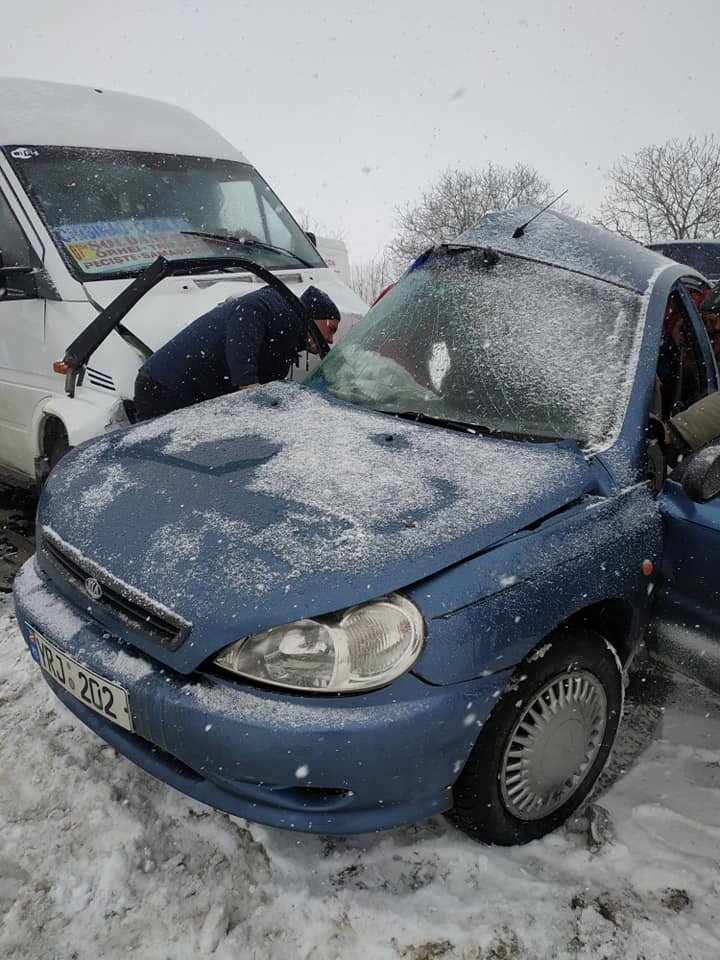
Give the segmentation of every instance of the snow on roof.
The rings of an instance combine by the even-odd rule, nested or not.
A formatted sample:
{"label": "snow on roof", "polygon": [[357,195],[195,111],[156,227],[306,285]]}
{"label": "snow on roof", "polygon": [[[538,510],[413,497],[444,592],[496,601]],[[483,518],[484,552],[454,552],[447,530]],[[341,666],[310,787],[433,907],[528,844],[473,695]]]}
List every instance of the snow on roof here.
{"label": "snow on roof", "polygon": [[460,235],[455,242],[490,246],[499,251],[541,260],[627,287],[643,294],[647,293],[663,267],[670,268],[667,259],[636,242],[628,240],[605,228],[593,226],[552,210],[545,211],[527,226],[522,236],[514,240],[512,232],[540,211],[540,207],[527,205],[516,209],[489,213],[476,224]]}
{"label": "snow on roof", "polygon": [[650,249],[671,245],[682,245],[712,247],[720,247],[720,240],[715,239],[689,238],[680,239],[668,238],[669,239],[658,241],[654,241],[645,245]]}
{"label": "snow on roof", "polygon": [[198,117],[174,105],[142,97],[97,88],[24,79],[0,77],[0,145],[33,146],[63,146],[130,150],[209,157],[247,162],[242,153]]}

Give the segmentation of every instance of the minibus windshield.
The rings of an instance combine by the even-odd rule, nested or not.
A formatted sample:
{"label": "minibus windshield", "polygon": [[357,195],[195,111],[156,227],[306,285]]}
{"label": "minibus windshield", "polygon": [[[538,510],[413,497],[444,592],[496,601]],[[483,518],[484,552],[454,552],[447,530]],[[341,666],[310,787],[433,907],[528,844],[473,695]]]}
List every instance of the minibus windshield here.
{"label": "minibus windshield", "polygon": [[[123,151],[57,147],[37,147],[20,151],[8,148],[7,155],[73,274],[82,280],[132,277],[160,255],[169,259],[193,256],[219,257],[223,245],[187,234],[191,231],[248,240],[244,256],[271,270],[326,265],[311,242],[254,168],[246,163],[208,158]],[[237,246],[230,246],[227,254],[237,256]]]}

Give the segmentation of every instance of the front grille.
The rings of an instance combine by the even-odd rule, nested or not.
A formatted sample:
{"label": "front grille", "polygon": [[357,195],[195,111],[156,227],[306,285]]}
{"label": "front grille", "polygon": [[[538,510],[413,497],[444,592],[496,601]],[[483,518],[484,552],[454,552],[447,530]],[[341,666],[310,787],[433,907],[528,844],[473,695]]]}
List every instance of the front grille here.
{"label": "front grille", "polygon": [[115,386],[111,376],[95,369],[90,367],[86,367],[86,373],[88,381],[95,386],[103,388],[108,390],[115,391]]}
{"label": "front grille", "polygon": [[[166,649],[175,650],[185,641],[192,627],[191,623],[112,575],[108,571],[84,557],[76,549],[65,543],[46,526],[43,530],[41,545],[44,554],[64,576],[65,580],[72,583],[92,605],[112,615]],[[94,578],[103,590],[99,599],[87,593],[85,584],[88,578]]]}

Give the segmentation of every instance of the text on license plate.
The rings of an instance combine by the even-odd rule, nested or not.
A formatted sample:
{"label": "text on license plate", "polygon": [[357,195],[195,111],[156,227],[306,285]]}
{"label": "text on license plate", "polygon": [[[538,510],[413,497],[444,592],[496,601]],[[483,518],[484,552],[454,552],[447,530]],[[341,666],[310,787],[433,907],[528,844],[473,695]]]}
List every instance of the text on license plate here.
{"label": "text on license plate", "polygon": [[33,657],[43,670],[56,682],[77,699],[101,715],[129,731],[133,730],[132,720],[127,692],[121,687],[89,670],[59,650],[29,624],[25,622],[25,634]]}

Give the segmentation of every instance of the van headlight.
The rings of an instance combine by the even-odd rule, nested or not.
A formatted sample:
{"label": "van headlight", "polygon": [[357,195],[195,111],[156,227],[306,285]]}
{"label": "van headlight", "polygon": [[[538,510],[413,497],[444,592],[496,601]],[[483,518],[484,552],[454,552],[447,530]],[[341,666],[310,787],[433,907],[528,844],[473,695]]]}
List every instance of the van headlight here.
{"label": "van headlight", "polygon": [[391,594],[367,603],[350,608],[333,621],[304,619],[245,638],[224,649],[213,661],[216,665],[232,673],[280,687],[317,692],[352,692],[373,689],[387,684],[407,671],[418,658],[424,639],[424,621],[417,607],[400,594]]}

